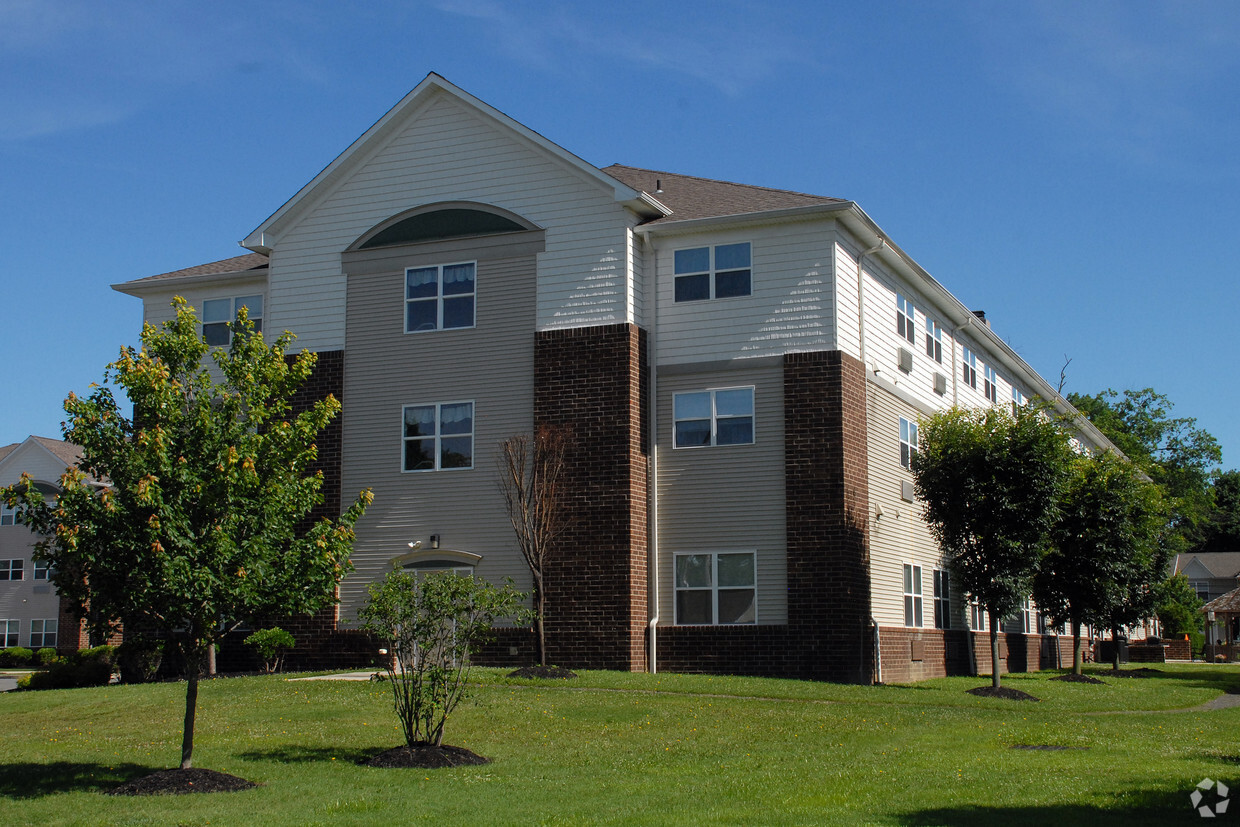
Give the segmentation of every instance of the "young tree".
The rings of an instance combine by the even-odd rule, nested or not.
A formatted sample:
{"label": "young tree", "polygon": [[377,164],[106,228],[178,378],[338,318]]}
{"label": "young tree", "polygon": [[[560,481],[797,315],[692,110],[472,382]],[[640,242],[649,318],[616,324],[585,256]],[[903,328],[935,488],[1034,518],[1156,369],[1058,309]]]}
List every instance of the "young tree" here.
{"label": "young tree", "polygon": [[555,549],[555,540],[565,527],[566,515],[561,477],[564,469],[567,440],[563,429],[540,425],[532,437],[525,434],[512,436],[501,443],[499,460],[499,485],[504,498],[507,513],[517,537],[518,544],[532,576],[539,665],[548,666],[545,632],[547,564]]}
{"label": "young tree", "polygon": [[940,412],[920,424],[918,449],[912,463],[917,496],[925,505],[926,518],[960,587],[985,608],[989,615],[993,688],[1001,687],[997,629],[1002,618],[1013,613],[1030,593],[1031,581],[1056,514],[1056,504],[1071,454],[1065,431],[1035,406],[1026,406],[1014,415],[1002,407],[975,410],[953,409]]}
{"label": "young tree", "polygon": [[1204,640],[1204,617],[1200,610],[1204,603],[1183,573],[1178,573],[1162,582],[1157,590],[1155,611],[1161,624],[1163,633],[1167,635],[1189,635],[1195,649],[1199,647]]}
{"label": "young tree", "polygon": [[1055,625],[1070,622],[1073,638],[1073,674],[1081,674],[1081,625],[1094,624],[1112,629],[1115,638],[1119,629],[1148,617],[1153,611],[1151,584],[1160,579],[1165,560],[1158,547],[1164,521],[1158,490],[1134,465],[1109,452],[1096,455],[1080,455],[1073,458],[1058,508],[1059,516],[1051,530],[1051,545],[1040,564],[1032,593],[1040,609]]}
{"label": "young tree", "polygon": [[515,591],[510,583],[499,589],[485,581],[447,571],[419,575],[397,570],[369,588],[369,601],[357,612],[362,628],[389,643],[391,657],[385,664],[393,694],[394,707],[409,747],[426,745],[441,746],[447,719],[464,697],[473,651],[491,635],[495,620],[518,617],[525,594]]}
{"label": "young tree", "polygon": [[[38,554],[51,568],[57,590],[80,608],[89,605],[88,619],[105,633],[117,619],[134,626],[181,630],[188,675],[181,766],[191,768],[198,687],[203,658],[218,636],[221,618],[313,612],[336,601],[336,586],[349,569],[354,525],[371,499],[366,490],[343,515],[304,526],[304,520],[321,500],[322,474],[310,469],[317,455],[315,437],[340,410],[339,400],[329,396],[299,414],[292,411],[291,396],[309,376],[316,358],[306,351],[290,361],[284,355],[293,337],[287,332],[268,345],[241,311],[229,350],[208,348],[192,309],[178,297],[175,317],[158,329],[148,323],[141,331],[142,349],[123,348],[104,375],[132,401],[133,417],[125,417],[108,386],[96,386],[88,398],[69,395],[64,438],[82,447],[82,462],[62,478],[62,490],[54,504],[45,501],[28,481],[6,492],[10,502],[21,503],[22,520],[47,537]],[[209,351],[215,370],[203,363]]]}

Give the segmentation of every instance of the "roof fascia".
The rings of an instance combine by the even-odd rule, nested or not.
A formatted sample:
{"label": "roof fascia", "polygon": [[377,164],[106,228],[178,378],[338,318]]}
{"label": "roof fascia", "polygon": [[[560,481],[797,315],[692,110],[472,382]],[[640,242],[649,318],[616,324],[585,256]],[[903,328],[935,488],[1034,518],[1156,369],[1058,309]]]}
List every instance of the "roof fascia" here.
{"label": "roof fascia", "polygon": [[384,142],[439,93],[446,94],[510,130],[614,193],[616,201],[646,217],[669,214],[669,210],[644,194],[626,185],[465,91],[432,72],[281,207],[240,242],[241,246],[256,252],[270,254],[283,230],[315,201],[319,195],[328,191],[381,147]]}
{"label": "roof fascia", "polygon": [[[4,471],[14,460],[17,455],[27,456],[30,447],[47,455],[58,465],[65,461],[36,439],[35,435],[30,435],[0,460],[0,472]],[[65,468],[70,467],[66,464]]]}
{"label": "roof fascia", "polygon": [[238,283],[248,281],[267,281],[268,268],[261,267],[249,270],[218,273],[198,274],[154,280],[144,279],[110,285],[111,289],[129,295],[141,298],[164,290],[170,287],[176,288],[207,283]]}

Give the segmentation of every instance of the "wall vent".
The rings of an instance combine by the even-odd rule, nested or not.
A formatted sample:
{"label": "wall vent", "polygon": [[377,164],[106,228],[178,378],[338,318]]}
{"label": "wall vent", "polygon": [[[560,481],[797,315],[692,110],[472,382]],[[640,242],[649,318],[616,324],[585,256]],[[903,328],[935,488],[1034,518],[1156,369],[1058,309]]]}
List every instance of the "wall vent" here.
{"label": "wall vent", "polygon": [[900,348],[898,356],[899,358],[899,369],[907,374],[911,372],[913,364],[913,356],[912,352],[904,348]]}
{"label": "wall vent", "polygon": [[946,394],[947,384],[947,379],[946,375],[936,372],[934,376],[934,389],[937,394],[942,395]]}

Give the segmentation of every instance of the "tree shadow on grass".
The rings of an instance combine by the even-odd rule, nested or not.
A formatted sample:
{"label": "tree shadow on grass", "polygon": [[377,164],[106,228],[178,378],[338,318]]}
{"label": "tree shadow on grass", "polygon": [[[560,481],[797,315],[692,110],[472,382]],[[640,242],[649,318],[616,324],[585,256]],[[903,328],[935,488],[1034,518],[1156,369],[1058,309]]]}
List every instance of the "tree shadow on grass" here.
{"label": "tree shadow on grass", "polygon": [[1020,806],[965,806],[940,808],[916,811],[900,815],[900,823],[914,827],[930,827],[938,825],[974,825],[990,827],[999,823],[1007,827],[1043,827],[1048,824],[1087,824],[1091,827],[1136,827],[1140,825],[1196,824],[1201,822],[1201,817],[1191,805],[1190,798],[1191,788],[1180,791],[1141,791],[1125,797],[1122,806],[1059,804]]}
{"label": "tree shadow on grass", "polygon": [[18,799],[34,798],[66,792],[105,792],[131,780],[150,774],[160,768],[130,763],[111,764],[59,762],[49,763],[20,762],[0,764],[0,797]]}
{"label": "tree shadow on grass", "polygon": [[259,761],[272,761],[282,763],[303,763],[320,762],[331,763],[334,759],[336,763],[355,763],[369,758],[382,750],[382,748],[326,747],[317,747],[292,745],[268,750],[256,750],[239,753],[238,757],[246,760]]}

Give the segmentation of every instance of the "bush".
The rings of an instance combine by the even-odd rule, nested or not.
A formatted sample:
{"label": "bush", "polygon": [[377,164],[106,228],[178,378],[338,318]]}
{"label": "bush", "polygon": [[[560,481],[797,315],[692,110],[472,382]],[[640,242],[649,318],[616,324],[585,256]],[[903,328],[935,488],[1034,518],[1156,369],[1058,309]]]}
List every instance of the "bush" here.
{"label": "bush", "polygon": [[0,667],[17,668],[25,668],[30,666],[34,655],[33,651],[24,647],[10,647],[0,651]]}
{"label": "bush", "polygon": [[58,662],[61,659],[56,649],[49,647],[44,647],[35,652],[34,659],[39,666],[46,667]]}
{"label": "bush", "polygon": [[122,681],[128,684],[149,682],[153,680],[163,660],[164,642],[149,637],[136,635],[131,637],[127,637],[117,649],[116,660]]}
{"label": "bush", "polygon": [[264,669],[269,674],[280,671],[285,652],[295,646],[295,639],[291,634],[279,627],[273,627],[254,632],[244,639],[245,644],[255,646],[264,662]]}
{"label": "bush", "polygon": [[57,689],[107,685],[110,682],[115,660],[115,649],[110,646],[100,646],[89,649],[85,649],[52,663],[46,670],[33,673],[19,680],[18,689]]}

